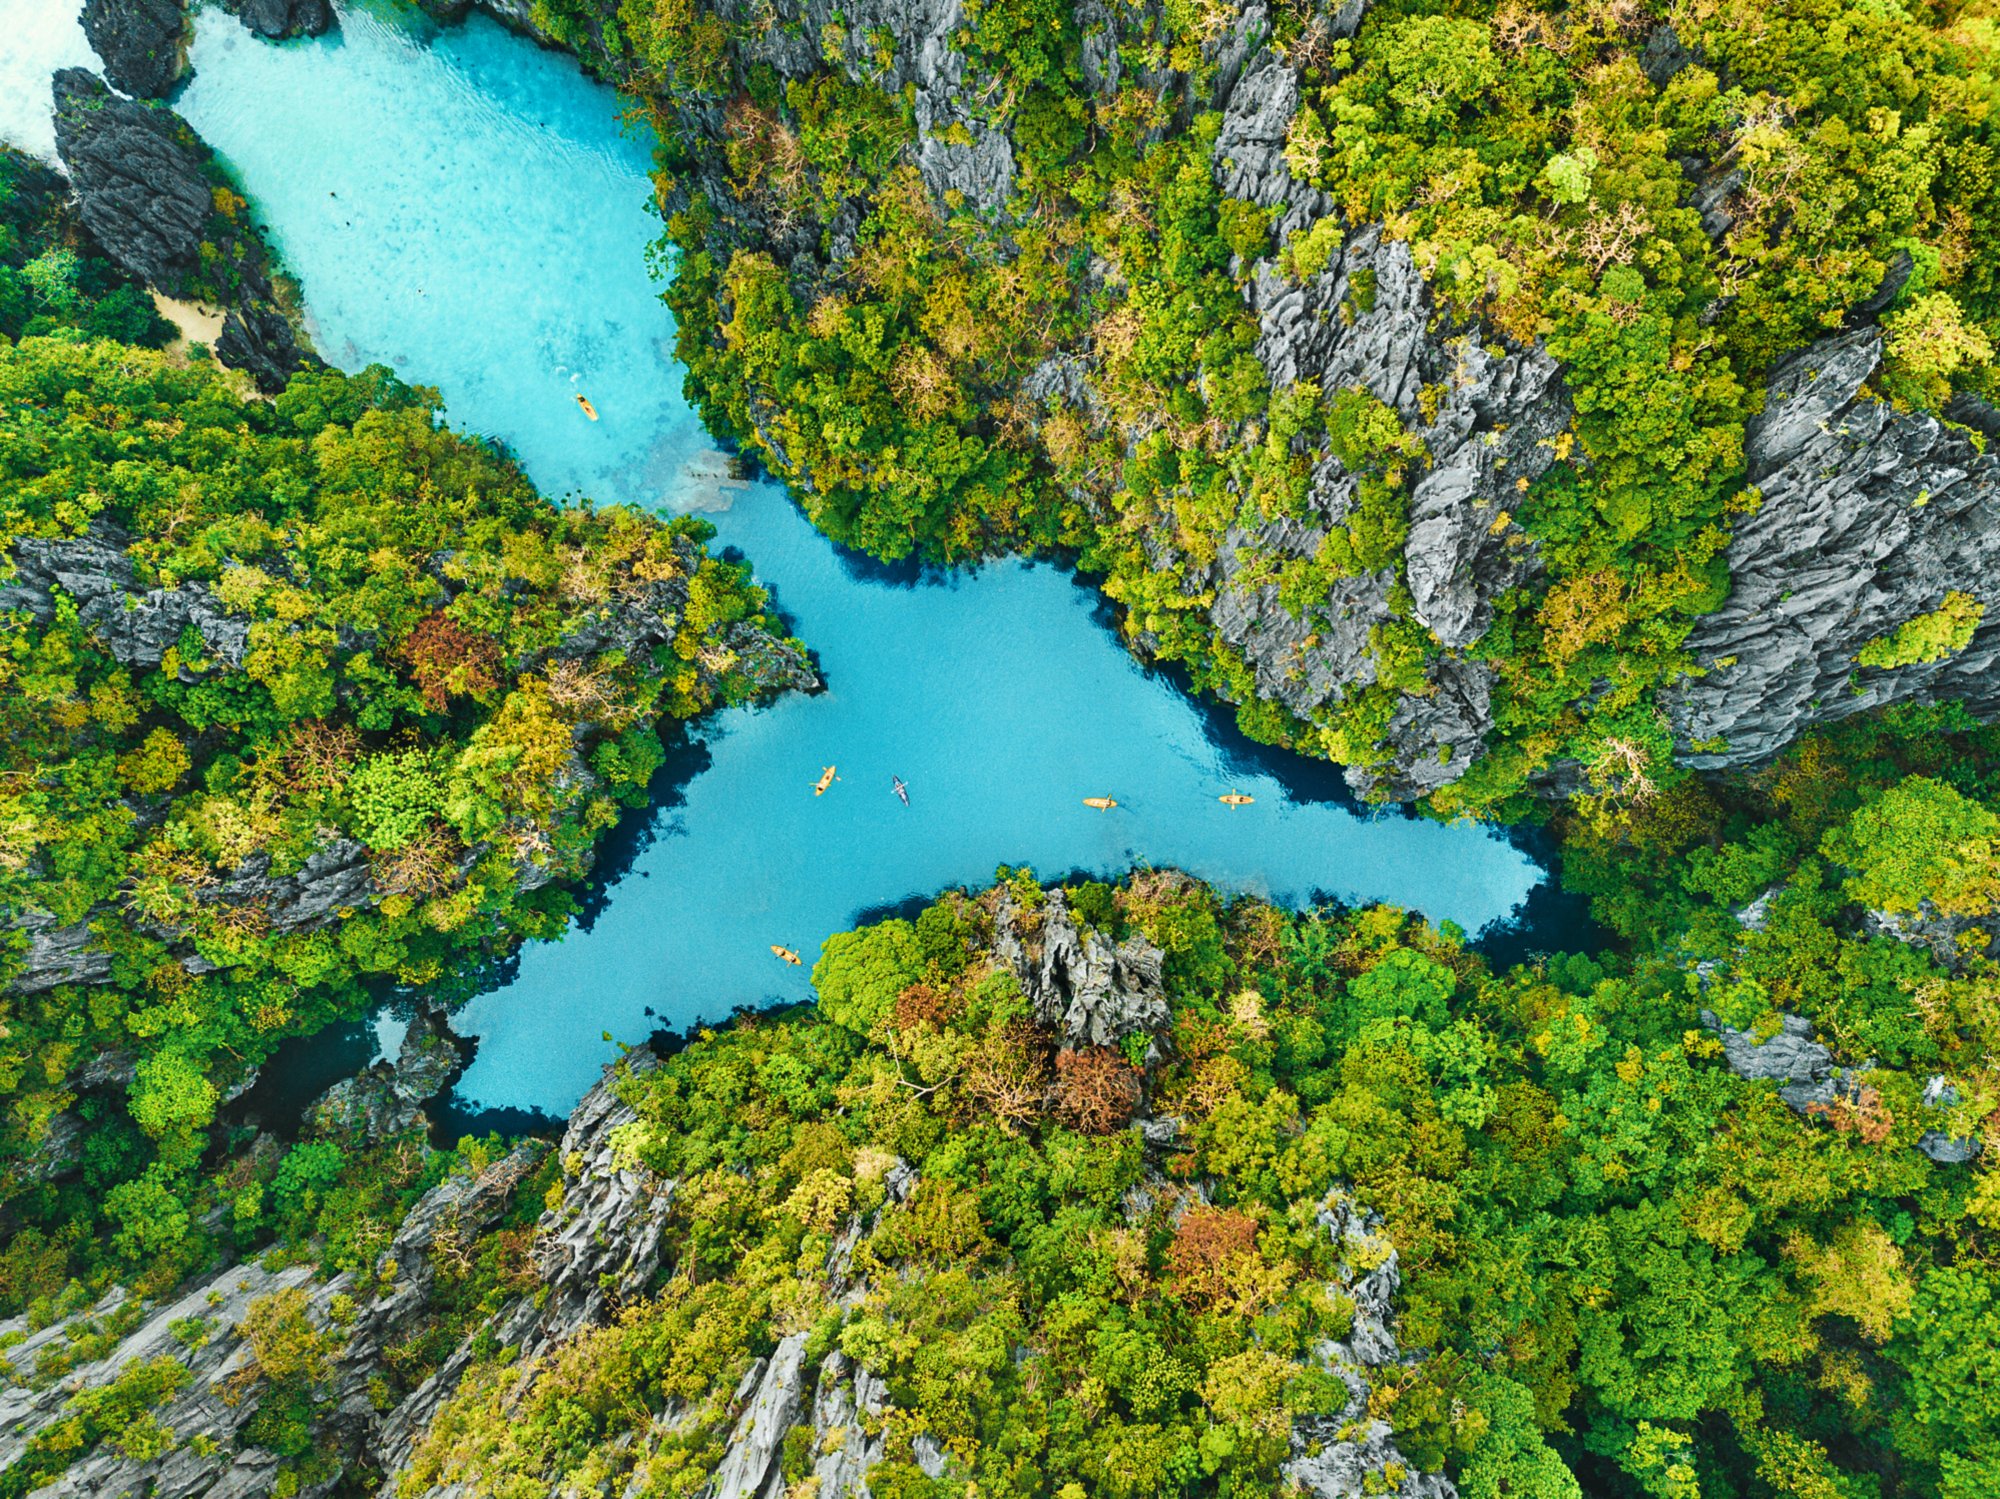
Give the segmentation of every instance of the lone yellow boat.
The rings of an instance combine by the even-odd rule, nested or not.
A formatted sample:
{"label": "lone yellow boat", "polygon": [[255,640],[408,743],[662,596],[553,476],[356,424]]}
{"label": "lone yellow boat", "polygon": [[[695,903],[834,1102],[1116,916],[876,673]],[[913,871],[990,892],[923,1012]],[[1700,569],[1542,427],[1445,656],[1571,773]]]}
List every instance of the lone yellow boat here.
{"label": "lone yellow boat", "polygon": [[1254,797],[1244,794],[1232,792],[1219,797],[1219,801],[1225,805],[1232,807],[1248,806],[1254,803]]}
{"label": "lone yellow boat", "polygon": [[780,945],[772,944],[769,951],[789,964],[796,966],[802,966],[802,960],[797,953]]}
{"label": "lone yellow boat", "polygon": [[579,393],[574,398],[586,416],[594,422],[599,420],[599,414],[589,399]]}
{"label": "lone yellow boat", "polygon": [[1099,810],[1110,810],[1115,808],[1119,805],[1117,801],[1110,797],[1089,797],[1083,799],[1083,804],[1088,807]]}
{"label": "lone yellow boat", "polygon": [[815,796],[822,795],[836,779],[836,767],[831,765],[824,769],[814,788]]}

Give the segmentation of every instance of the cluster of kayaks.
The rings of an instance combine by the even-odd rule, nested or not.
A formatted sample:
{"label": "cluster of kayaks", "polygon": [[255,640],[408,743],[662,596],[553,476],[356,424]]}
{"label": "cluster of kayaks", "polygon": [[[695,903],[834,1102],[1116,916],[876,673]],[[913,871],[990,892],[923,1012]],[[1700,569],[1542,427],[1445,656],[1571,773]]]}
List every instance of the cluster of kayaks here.
{"label": "cluster of kayaks", "polygon": [[[839,778],[836,765],[825,766],[812,788],[816,797],[824,794]],[[789,965],[802,966],[804,961],[796,951],[778,944],[770,944],[770,952]],[[1255,798],[1250,795],[1233,791],[1217,797],[1223,805],[1235,808],[1254,804]],[[1121,804],[1111,796],[1083,797],[1083,805],[1096,810],[1111,811]],[[892,792],[907,806],[911,805],[907,785],[900,777],[892,777]]]}
{"label": "cluster of kayaks", "polygon": [[[1256,799],[1251,795],[1235,792],[1231,792],[1217,797],[1221,803],[1232,808],[1253,805]],[[1108,796],[1083,798],[1083,805],[1098,810],[1107,811],[1117,808],[1120,804],[1116,799]]]}
{"label": "cluster of kayaks", "polygon": [[[827,765],[813,785],[814,796],[822,796],[839,778],[836,765]],[[1083,806],[1109,812],[1121,804],[1112,796],[1093,796],[1082,798]],[[1256,798],[1247,794],[1233,791],[1217,797],[1221,803],[1232,808],[1253,805]],[[892,778],[892,792],[907,806],[911,805],[907,785],[898,775]]]}

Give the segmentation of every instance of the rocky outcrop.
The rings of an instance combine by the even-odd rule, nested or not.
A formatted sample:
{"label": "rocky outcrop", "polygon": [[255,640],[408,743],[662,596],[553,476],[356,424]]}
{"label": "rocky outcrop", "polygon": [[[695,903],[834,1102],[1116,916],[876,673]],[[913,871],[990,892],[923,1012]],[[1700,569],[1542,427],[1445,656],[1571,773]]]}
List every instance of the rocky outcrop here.
{"label": "rocky outcrop", "polygon": [[73,67],[54,74],[55,129],[58,152],[79,196],[81,219],[112,260],[134,276],[170,295],[182,295],[199,266],[204,230],[214,207],[202,153],[181,121],[168,110],[118,97],[94,74]]}
{"label": "rocky outcrop", "polygon": [[226,0],[227,8],[241,20],[245,27],[262,37],[272,40],[321,35],[334,25],[335,15],[330,0]]}
{"label": "rocky outcrop", "polygon": [[[33,1377],[45,1355],[60,1356],[79,1326],[133,1313],[119,1290],[73,1321],[32,1328],[26,1322],[0,1323],[14,1377],[0,1392],[0,1471],[20,1460],[34,1437],[62,1420],[75,1393],[109,1385],[133,1365],[168,1360],[187,1372],[181,1387],[150,1415],[176,1438],[158,1457],[132,1457],[110,1442],[83,1452],[60,1474],[34,1491],[45,1499],[91,1499],[95,1496],[144,1493],[159,1499],[261,1499],[282,1491],[312,1499],[333,1489],[344,1471],[371,1464],[388,1417],[375,1404],[388,1352],[425,1328],[437,1279],[434,1252],[491,1228],[546,1147],[530,1142],[480,1173],[450,1177],[419,1200],[377,1262],[373,1292],[345,1274],[321,1281],[309,1263],[270,1269],[256,1262],[234,1265],[185,1287],[172,1300],[146,1309],[135,1327],[108,1354],[58,1377]],[[277,1454],[249,1439],[265,1380],[250,1327],[259,1306],[292,1310],[323,1339],[323,1367],[313,1380],[317,1448],[336,1459],[335,1471],[302,1487]]]}
{"label": "rocky outcrop", "polygon": [[111,980],[112,956],[93,947],[90,919],[64,925],[48,912],[30,912],[20,919],[16,927],[26,933],[27,947],[21,958],[21,968],[9,987],[15,994],[28,995],[42,993],[64,983],[101,984]]}
{"label": "rocky outcrop", "polygon": [[291,322],[273,305],[256,304],[229,309],[215,344],[215,354],[222,363],[250,374],[260,390],[270,394],[282,390],[293,374],[310,362],[309,354],[300,348]]}
{"label": "rocky outcrop", "polygon": [[[141,1492],[159,1499],[262,1499],[281,1491],[312,1499],[343,1486],[368,1492],[407,1463],[417,1441],[475,1360],[470,1338],[402,1398],[383,1406],[388,1356],[434,1325],[441,1261],[452,1261],[495,1223],[549,1147],[531,1140],[477,1174],[454,1175],[418,1200],[367,1277],[319,1278],[309,1263],[271,1269],[250,1261],[199,1279],[159,1306],[123,1309],[135,1328],[107,1355],[57,1378],[34,1377],[48,1351],[61,1352],[86,1322],[101,1327],[125,1305],[120,1291],[70,1322],[32,1329],[24,1322],[0,1323],[11,1382],[0,1388],[0,1471],[23,1456],[32,1438],[61,1420],[75,1392],[107,1386],[134,1361],[171,1360],[190,1376],[153,1415],[179,1439],[158,1458],[130,1459],[110,1443],[84,1453],[38,1494],[66,1498]],[[617,1099],[618,1079],[610,1072],[574,1112],[559,1147],[564,1166],[560,1204],[544,1211],[535,1243],[539,1290],[502,1305],[485,1329],[527,1364],[647,1291],[660,1268],[661,1231],[675,1188],[621,1157],[616,1136],[635,1116]],[[324,1370],[311,1380],[314,1447],[334,1462],[305,1486],[249,1434],[264,1386],[247,1321],[273,1296],[282,1296],[323,1339]],[[778,1449],[814,1390],[800,1335],[755,1369],[725,1468],[745,1476],[744,1495],[760,1493]],[[395,1085],[405,1096],[426,1095],[442,1082],[450,1041],[438,1015],[414,1023],[393,1071]],[[855,1425],[884,1404],[880,1385],[830,1361],[813,1401],[829,1428]],[[654,1068],[658,1060],[643,1050],[626,1059],[633,1073]],[[852,1453],[865,1455],[869,1442],[856,1430]]]}
{"label": "rocky outcrop", "polygon": [[878,1420],[888,1407],[887,1389],[878,1377],[836,1350],[821,1366],[813,1393],[812,1414],[815,1457],[813,1475],[818,1484],[816,1499],[850,1499],[867,1495],[866,1472],[882,1458],[885,1445]]}
{"label": "rocky outcrop", "polygon": [[[1831,1049],[1815,1039],[1811,1022],[1800,1016],[1783,1014],[1778,1029],[1765,1034],[1735,1029],[1723,1024],[1713,1011],[1702,1010],[1701,1022],[1720,1041],[1728,1067],[1742,1079],[1777,1082],[1779,1096],[1793,1111],[1805,1117],[1825,1117],[1839,1105],[1864,1109],[1872,1099],[1867,1077],[1879,1070],[1866,1063],[1849,1069],[1836,1063]],[[1979,1156],[1982,1146],[1977,1138],[1956,1136],[1934,1128],[1922,1132],[1916,1148],[1938,1164],[1962,1164]],[[1959,1102],[1957,1090],[1943,1077],[1930,1078],[1921,1097],[1926,1108],[1951,1108]]]}
{"label": "rocky outcrop", "polygon": [[[1323,458],[1312,476],[1310,520],[1284,519],[1231,531],[1205,581],[1215,590],[1209,616],[1220,637],[1245,654],[1261,695],[1301,718],[1378,679],[1370,631],[1397,616],[1390,593],[1405,583],[1415,617],[1444,648],[1428,667],[1428,690],[1400,695],[1378,765],[1349,767],[1349,780],[1363,793],[1408,800],[1457,778],[1481,751],[1490,726],[1491,669],[1461,654],[1487,631],[1498,596],[1532,580],[1541,568],[1534,547],[1508,510],[1523,481],[1533,481],[1555,461],[1554,438],[1568,427],[1572,413],[1557,363],[1539,348],[1496,353],[1469,331],[1446,337],[1434,330],[1435,311],[1405,244],[1385,240],[1373,226],[1352,233],[1319,273],[1300,284],[1267,260],[1253,268],[1247,295],[1260,320],[1257,353],[1277,389],[1308,379],[1328,391],[1358,386],[1396,411],[1429,452],[1429,467],[1413,489],[1401,580],[1387,569],[1335,580],[1326,596],[1296,613],[1282,606],[1268,575],[1273,557],[1316,557],[1329,529],[1347,522],[1357,483],[1336,457]],[[1277,154],[1259,166],[1255,150],[1271,128],[1261,117],[1288,93],[1265,85],[1274,64],[1248,76],[1233,98],[1223,133],[1236,157],[1217,147],[1217,182],[1284,218],[1317,193],[1296,187]],[[1259,112],[1231,127],[1240,109]],[[1317,217],[1326,207],[1310,201],[1305,211]]]}
{"label": "rocky outcrop", "polygon": [[80,18],[88,41],[103,63],[106,77],[118,90],[138,98],[161,99],[171,92],[186,70],[187,26],[183,0],[85,0]]}
{"label": "rocky outcrop", "polygon": [[[703,559],[696,543],[682,537],[676,541],[677,571],[674,576],[646,581],[624,580],[615,595],[601,604],[575,611],[561,642],[551,654],[558,660],[576,660],[616,652],[629,659],[645,660],[655,650],[672,646],[685,618],[690,583]],[[822,685],[802,645],[752,623],[739,621],[721,632],[721,652],[705,651],[696,664],[712,684],[724,674],[737,673],[758,694],[792,691],[814,692]]]}
{"label": "rocky outcrop", "polygon": [[112,261],[129,274],[170,297],[186,297],[217,271],[203,263],[205,243],[226,268],[217,277],[230,302],[215,353],[225,364],[245,370],[265,394],[281,391],[293,372],[314,359],[276,303],[263,246],[244,220],[218,215],[206,150],[185,122],[167,108],[118,97],[97,76],[81,69],[64,69],[54,76],[57,148],[77,194],[81,219]]}
{"label": "rocky outcrop", "polygon": [[[247,649],[248,622],[226,614],[210,587],[198,582],[170,588],[139,589],[128,538],[108,523],[98,521],[82,536],[74,538],[22,537],[11,550],[15,576],[0,583],[0,610],[24,610],[37,625],[47,626],[57,614],[57,591],[78,605],[78,618],[103,650],[124,666],[157,668],[168,650],[177,647],[185,631],[192,626],[210,654],[233,667],[240,665]],[[182,680],[198,681],[201,663],[192,660],[183,667]]]}
{"label": "rocky outcrop", "polygon": [[1043,905],[1030,913],[1005,900],[996,916],[995,952],[1010,966],[1041,1023],[1058,1028],[1064,1047],[1114,1046],[1129,1035],[1155,1033],[1170,1017],[1162,980],[1163,951],[1136,933],[1116,944],[1098,930],[1078,930],[1068,910],[1066,896],[1059,886],[1045,891]]}
{"label": "rocky outcrop", "polygon": [[272,856],[262,851],[250,855],[206,899],[239,907],[257,906],[264,912],[271,931],[281,933],[317,930],[333,925],[345,912],[380,901],[382,892],[375,882],[366,847],[351,839],[338,836],[323,843],[291,874],[271,875]]}
{"label": "rocky outcrop", "polygon": [[[1982,719],[2000,710],[2000,454],[1981,452],[1968,435],[1921,411],[1899,411],[1863,390],[1883,357],[1880,332],[1865,327],[1824,340],[1779,366],[1771,378],[1765,410],[1746,430],[1747,476],[1762,497],[1756,512],[1738,520],[1726,555],[1734,584],[1722,608],[1699,621],[1686,646],[1704,672],[1666,696],[1667,707],[1687,763],[1708,770],[1766,761],[1808,727],[1900,701],[1960,699]],[[1951,590],[1971,594],[1987,612],[1966,648],[1941,659],[1876,670],[1856,664],[1861,648],[1936,608]]]}
{"label": "rocky outcrop", "polygon": [[[565,1165],[562,1202],[542,1220],[536,1260],[547,1293],[533,1321],[511,1329],[504,1341],[517,1342],[530,1355],[570,1335],[577,1327],[605,1321],[620,1306],[644,1293],[661,1265],[665,1219],[677,1192],[677,1182],[658,1178],[623,1156],[617,1133],[637,1117],[619,1097],[613,1074],[609,1074],[573,1111],[560,1147]],[[628,1055],[626,1069],[640,1076],[658,1066],[657,1056],[643,1048]]]}
{"label": "rocky outcrop", "polygon": [[768,1492],[774,1479],[782,1486],[779,1461],[781,1445],[806,1406],[804,1357],[807,1334],[795,1333],[783,1338],[769,1358],[755,1361],[739,1386],[735,1400],[743,1409],[730,1437],[728,1449],[712,1480],[711,1499],[757,1499]]}
{"label": "rocky outcrop", "polygon": [[1350,1300],[1354,1309],[1353,1327],[1345,1340],[1323,1342],[1314,1350],[1315,1361],[1347,1387],[1348,1403],[1335,1415],[1302,1418],[1293,1424],[1291,1459],[1284,1465],[1284,1476],[1312,1499],[1363,1499],[1364,1495],[1392,1495],[1399,1499],[1455,1499],[1456,1487],[1444,1476],[1418,1471],[1397,1449],[1391,1424],[1370,1412],[1370,1397],[1377,1384],[1398,1379],[1404,1367],[1417,1360],[1399,1348],[1392,1301],[1400,1285],[1399,1256],[1382,1232],[1379,1216],[1359,1208],[1343,1193],[1335,1191],[1315,1217],[1340,1250],[1339,1278],[1327,1287],[1330,1296]]}
{"label": "rocky outcrop", "polygon": [[[274,876],[270,854],[261,850],[244,859],[226,879],[195,893],[203,903],[259,912],[262,926],[273,934],[322,930],[357,908],[375,905],[386,893],[376,881],[366,848],[351,839],[334,838],[314,850],[296,871]],[[28,911],[11,922],[30,937],[22,969],[6,986],[7,993],[39,993],[63,983],[97,985],[112,982],[112,957],[94,946],[92,927],[100,923],[113,929],[133,918],[116,902],[103,902],[81,922],[59,927],[47,913]],[[154,927],[157,934],[175,944],[182,966],[195,975],[215,972],[220,965],[205,958],[182,933]]]}
{"label": "rocky outcrop", "polygon": [[385,1059],[338,1083],[305,1108],[302,1123],[308,1131],[361,1141],[380,1141],[408,1131],[422,1119],[422,1106],[438,1094],[461,1063],[458,1039],[450,1027],[446,1009],[427,1002],[412,1019],[393,1062]]}
{"label": "rocky outcrop", "polygon": [[1872,909],[1863,910],[1860,919],[1861,930],[1868,935],[1885,937],[1922,950],[1943,968],[1961,974],[1971,956],[1990,952],[1995,939],[2000,936],[2000,912],[1977,917],[1944,914],[1927,899],[1913,912],[1894,913]]}

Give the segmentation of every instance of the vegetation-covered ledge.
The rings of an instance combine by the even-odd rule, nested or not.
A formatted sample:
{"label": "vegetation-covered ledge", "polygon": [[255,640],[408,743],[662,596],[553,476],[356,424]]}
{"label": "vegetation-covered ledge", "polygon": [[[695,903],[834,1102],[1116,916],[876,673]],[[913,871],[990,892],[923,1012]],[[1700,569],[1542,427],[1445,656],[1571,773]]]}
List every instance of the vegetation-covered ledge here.
{"label": "vegetation-covered ledge", "polygon": [[299,373],[275,401],[248,400],[215,364],[92,336],[102,330],[163,331],[80,230],[56,211],[22,221],[0,254],[0,348],[0,720],[0,1198],[10,1299],[53,1264],[89,1277],[114,1264],[167,1286],[201,1261],[203,1235],[187,1235],[215,1106],[279,1041],[352,1013],[383,983],[462,996],[522,937],[560,932],[597,836],[645,796],[666,721],[816,681],[742,567],[706,556],[703,523],[543,501],[509,459],[438,424],[436,397],[376,369],[352,378],[324,369]]}

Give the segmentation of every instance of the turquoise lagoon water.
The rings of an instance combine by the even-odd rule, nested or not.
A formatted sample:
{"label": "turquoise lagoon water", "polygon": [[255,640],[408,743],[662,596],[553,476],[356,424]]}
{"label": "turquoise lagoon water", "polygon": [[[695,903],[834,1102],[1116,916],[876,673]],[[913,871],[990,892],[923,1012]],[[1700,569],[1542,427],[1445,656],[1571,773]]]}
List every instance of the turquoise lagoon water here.
{"label": "turquoise lagoon water", "polygon": [[[734,483],[682,397],[669,323],[643,254],[659,227],[649,207],[648,141],[621,130],[615,97],[569,64],[480,18],[440,34],[349,7],[337,33],[315,42],[269,47],[214,10],[200,17],[182,113],[235,168],[303,290],[321,352],[348,369],[377,360],[442,391],[455,423],[506,440],[544,489],[710,513],[721,545],[740,548],[819,659],[827,691],[716,717],[700,730],[674,792],[624,842],[620,878],[597,896],[586,928],[524,950],[509,981],[468,1003],[457,1023],[480,1044],[459,1091],[464,1105],[566,1110],[623,1041],[752,1005],[809,998],[807,972],[778,962],[770,945],[794,947],[810,966],[823,939],[857,917],[1024,863],[1046,875],[1176,865],[1226,887],[1300,904],[1318,895],[1395,902],[1476,931],[1509,918],[1544,877],[1530,857],[1484,829],[1357,812],[1335,794],[1330,768],[1250,747],[1165,679],[1141,670],[1105,626],[1095,594],[1055,567],[1006,562],[943,577],[894,571],[847,556],[819,537],[776,485]],[[1231,811],[1216,800],[1231,789],[1255,795],[1255,806]],[[841,776],[823,798],[811,786],[829,763]],[[574,405],[580,391],[603,416],[593,425]],[[1119,799],[1114,813],[1083,807],[1096,794]],[[892,776],[909,783],[910,806],[891,795]]]}

